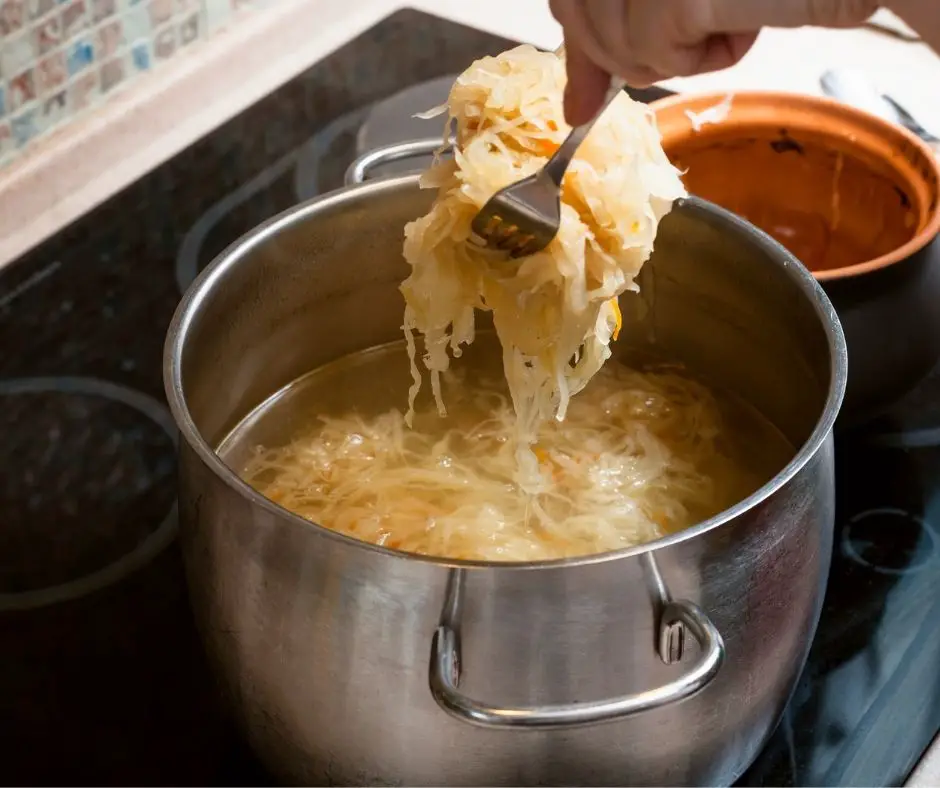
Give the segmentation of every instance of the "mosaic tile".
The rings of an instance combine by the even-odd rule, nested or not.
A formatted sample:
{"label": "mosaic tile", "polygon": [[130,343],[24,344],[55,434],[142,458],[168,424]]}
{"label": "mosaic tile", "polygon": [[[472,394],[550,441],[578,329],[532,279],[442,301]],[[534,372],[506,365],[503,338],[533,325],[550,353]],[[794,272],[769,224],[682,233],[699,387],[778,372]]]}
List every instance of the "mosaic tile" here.
{"label": "mosaic tile", "polygon": [[178,39],[180,48],[186,46],[200,38],[200,15],[197,13],[193,13],[181,21],[178,26]]}
{"label": "mosaic tile", "polygon": [[89,26],[89,20],[87,6],[85,0],[70,0],[67,4],[63,6],[61,14],[62,35],[64,40],[68,40]]}
{"label": "mosaic tile", "polygon": [[101,89],[104,94],[112,90],[125,81],[127,70],[124,56],[120,55],[109,60],[101,64],[100,69],[100,77]]}
{"label": "mosaic tile", "polygon": [[86,109],[94,103],[100,93],[100,87],[97,75],[93,72],[86,72],[74,80],[68,87],[68,100],[73,110],[77,112]]}
{"label": "mosaic tile", "polygon": [[58,47],[62,40],[61,27],[61,16],[54,15],[43,20],[36,26],[36,45],[39,55],[44,55],[52,51]]}
{"label": "mosaic tile", "polygon": [[176,56],[178,50],[190,46],[229,24],[242,7],[264,5],[258,0],[69,0],[0,0],[0,119],[9,141],[6,151],[0,144],[0,161],[8,162],[22,147],[100,102],[103,97],[129,84],[141,74]]}
{"label": "mosaic tile", "polygon": [[0,122],[0,161],[3,161],[5,157],[9,156],[15,150],[15,146],[11,127],[9,122]]}
{"label": "mosaic tile", "polygon": [[97,23],[114,16],[117,12],[117,0],[92,0],[92,22]]}
{"label": "mosaic tile", "polygon": [[[7,36],[23,29],[26,22],[26,10],[24,0],[0,0],[0,35]],[[4,46],[7,44],[4,40]]]}
{"label": "mosaic tile", "polygon": [[103,24],[96,32],[95,37],[95,55],[98,60],[104,60],[113,56],[123,47],[124,41],[124,34],[122,22],[119,18]]}
{"label": "mosaic tile", "polygon": [[12,136],[12,131],[7,123],[0,123],[0,170],[9,165],[14,159],[16,155],[16,148]]}
{"label": "mosaic tile", "polygon": [[36,70],[36,85],[38,94],[43,96],[56,91],[65,84],[68,78],[68,70],[64,52],[56,52],[40,61]]}
{"label": "mosaic tile", "polygon": [[62,89],[42,100],[38,124],[41,134],[50,131],[63,122],[69,117],[68,94],[66,90]]}
{"label": "mosaic tile", "polygon": [[139,5],[125,10],[121,17],[122,18],[126,39],[130,41],[135,41],[139,39],[149,39],[151,36],[152,27],[148,10],[145,6]]}
{"label": "mosaic tile", "polygon": [[29,19],[34,21],[41,19],[54,11],[56,4],[55,0],[29,0],[28,9],[28,13]]}
{"label": "mosaic tile", "polygon": [[11,75],[19,73],[35,64],[39,54],[36,38],[32,31],[24,31],[19,34],[4,39],[0,48],[0,73]]}
{"label": "mosaic tile", "polygon": [[35,80],[33,69],[29,69],[15,76],[8,82],[9,96],[8,98],[9,106],[8,112],[12,115],[35,99],[37,95]]}
{"label": "mosaic tile", "polygon": [[37,134],[38,130],[37,125],[37,108],[34,106],[24,110],[17,115],[11,118],[10,126],[14,143],[17,148],[21,148],[28,144]]}
{"label": "mosaic tile", "polygon": [[171,25],[156,34],[154,41],[154,53],[156,61],[170,59],[176,50],[176,33],[175,28]]}
{"label": "mosaic tile", "polygon": [[210,35],[225,26],[232,19],[232,12],[229,0],[203,0],[203,11],[205,18],[207,31]]}
{"label": "mosaic tile", "polygon": [[87,68],[94,62],[94,52],[91,42],[86,38],[81,38],[72,42],[67,49],[67,60],[69,76],[73,76]]}
{"label": "mosaic tile", "polygon": [[149,70],[151,66],[152,60],[151,46],[149,41],[142,40],[134,43],[131,48],[130,52],[132,65],[136,71],[141,72]]}
{"label": "mosaic tile", "polygon": [[173,0],[150,0],[149,11],[150,9],[150,18],[152,26],[156,28],[168,22],[173,17]]}

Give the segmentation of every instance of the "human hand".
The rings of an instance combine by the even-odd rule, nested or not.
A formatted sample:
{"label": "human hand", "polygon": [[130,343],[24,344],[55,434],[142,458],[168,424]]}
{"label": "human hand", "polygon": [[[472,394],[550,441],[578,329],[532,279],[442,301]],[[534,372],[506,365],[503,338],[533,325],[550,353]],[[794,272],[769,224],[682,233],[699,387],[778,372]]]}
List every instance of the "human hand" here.
{"label": "human hand", "polygon": [[612,73],[622,77],[632,86],[641,87],[668,78],[719,70],[732,66],[748,52],[762,27],[797,27],[808,25],[845,28],[861,25],[882,5],[876,0],[654,0],[549,0],[551,12],[564,29],[568,76],[565,103],[566,116],[573,126],[590,120],[601,107]]}

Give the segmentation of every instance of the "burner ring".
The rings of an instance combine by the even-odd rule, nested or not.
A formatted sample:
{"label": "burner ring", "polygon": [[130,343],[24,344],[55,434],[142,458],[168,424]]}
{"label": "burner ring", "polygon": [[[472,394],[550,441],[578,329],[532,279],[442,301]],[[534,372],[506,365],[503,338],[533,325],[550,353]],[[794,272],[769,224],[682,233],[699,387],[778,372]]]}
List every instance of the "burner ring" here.
{"label": "burner ring", "polygon": [[[310,199],[320,193],[316,185],[319,177],[319,162],[323,154],[340,134],[358,129],[369,108],[368,106],[350,112],[331,121],[296,148],[229,193],[214,204],[191,226],[178,249],[175,265],[175,279],[180,293],[185,294],[204,268],[211,264],[211,260],[202,265],[202,252],[205,241],[214,228],[231,212],[280,179],[291,173],[295,195],[302,202]],[[228,242],[234,242],[244,234],[240,233],[236,238],[231,238]]]}
{"label": "burner ring", "polygon": [[[902,509],[890,507],[884,507],[865,510],[852,516],[842,529],[841,536],[842,553],[856,563],[880,574],[895,576],[911,575],[920,572],[940,557],[940,535],[928,521]],[[870,517],[899,517],[915,524],[927,535],[929,542],[929,551],[907,567],[895,567],[875,563],[864,557],[852,540],[852,527]]]}
{"label": "burner ring", "polygon": [[[22,592],[0,593],[0,612],[31,610],[77,599],[116,583],[143,567],[151,561],[172,543],[178,528],[176,501],[156,528],[129,552],[102,568],[73,580],[59,584]],[[168,409],[156,399],[143,393],[109,381],[88,377],[37,377],[0,380],[0,396],[35,393],[72,393],[98,397],[126,405],[147,417],[164,431],[176,447],[177,429]]]}
{"label": "burner ring", "polygon": [[905,449],[932,448],[940,445],[940,428],[936,427],[921,428],[881,433],[872,437],[871,441],[876,445],[888,448]]}

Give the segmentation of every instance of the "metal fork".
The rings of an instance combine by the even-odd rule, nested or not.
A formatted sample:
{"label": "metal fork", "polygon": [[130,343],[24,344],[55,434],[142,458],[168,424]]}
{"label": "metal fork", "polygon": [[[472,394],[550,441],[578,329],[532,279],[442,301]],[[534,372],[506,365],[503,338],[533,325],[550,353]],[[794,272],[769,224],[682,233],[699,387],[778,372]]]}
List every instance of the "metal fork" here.
{"label": "metal fork", "polygon": [[867,111],[893,123],[903,126],[934,148],[940,146],[940,139],[914,118],[908,110],[887,94],[882,94],[877,90],[863,73],[851,69],[841,68],[827,71],[821,76],[820,83],[826,94],[843,102]]}
{"label": "metal fork", "polygon": [[940,143],[940,139],[921,124],[907,109],[896,101],[889,95],[883,93],[882,98],[891,105],[896,112],[900,120],[902,125],[929,144],[935,144]]}
{"label": "metal fork", "polygon": [[618,78],[612,78],[604,103],[593,119],[583,125],[573,128],[565,140],[542,169],[533,175],[502,189],[492,196],[475,217],[471,226],[474,236],[472,240],[479,245],[509,252],[511,257],[521,257],[533,254],[546,248],[558,232],[560,221],[560,191],[563,177],[578,148],[600,116],[625,86],[625,82]]}

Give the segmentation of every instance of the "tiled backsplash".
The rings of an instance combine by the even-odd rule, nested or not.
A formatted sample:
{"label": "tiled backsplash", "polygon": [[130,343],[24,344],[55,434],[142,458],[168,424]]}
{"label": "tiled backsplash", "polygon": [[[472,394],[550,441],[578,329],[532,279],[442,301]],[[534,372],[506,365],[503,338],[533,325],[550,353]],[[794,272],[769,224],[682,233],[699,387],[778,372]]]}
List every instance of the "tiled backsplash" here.
{"label": "tiled backsplash", "polygon": [[262,0],[0,0],[0,167],[8,163],[32,143],[134,82],[138,76],[160,65],[196,41],[214,33],[229,22],[241,7],[263,5]]}

